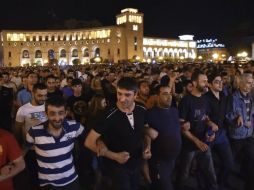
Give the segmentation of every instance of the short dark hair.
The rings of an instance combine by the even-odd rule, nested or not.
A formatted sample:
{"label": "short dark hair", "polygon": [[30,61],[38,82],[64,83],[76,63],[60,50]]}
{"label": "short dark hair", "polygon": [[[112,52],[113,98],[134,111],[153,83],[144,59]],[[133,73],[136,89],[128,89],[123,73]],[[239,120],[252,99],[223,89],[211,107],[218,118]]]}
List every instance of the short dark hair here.
{"label": "short dark hair", "polygon": [[42,83],[38,83],[34,85],[33,88],[33,92],[36,92],[37,89],[42,90],[48,89],[46,88],[48,87],[44,84]]}
{"label": "short dark hair", "polygon": [[27,73],[25,74],[28,79],[28,76],[32,74],[33,74],[37,75],[38,78],[38,74],[33,71],[27,71],[29,72],[25,72]]}
{"label": "short dark hair", "polygon": [[200,75],[204,75],[204,71],[203,73],[202,71],[198,69],[199,70],[195,70],[192,74],[191,79],[192,83],[193,81],[197,81]]}
{"label": "short dark hair", "polygon": [[140,88],[143,83],[145,83],[149,84],[149,82],[145,80],[140,80],[138,83],[138,88]]}
{"label": "short dark hair", "polygon": [[64,99],[62,97],[54,96],[52,97],[47,99],[45,103],[45,110],[47,113],[48,107],[49,105],[57,107],[62,107],[62,106],[66,107],[66,103]]}
{"label": "short dark hair", "polygon": [[71,86],[80,85],[82,85],[82,81],[79,79],[73,79],[71,83]]}
{"label": "short dark hair", "polygon": [[123,77],[118,81],[117,86],[118,88],[122,89],[131,90],[129,91],[134,91],[136,93],[138,90],[138,85],[135,79],[130,77]]}
{"label": "short dark hair", "polygon": [[189,84],[192,84],[192,81],[188,79],[184,80],[182,83],[183,87],[185,87]]}
{"label": "short dark hair", "polygon": [[163,88],[167,88],[165,87],[170,88],[168,85],[162,84],[160,84],[156,86],[155,91],[158,96],[160,93],[160,89]]}
{"label": "short dark hair", "polygon": [[50,79],[55,79],[57,78],[53,75],[51,74],[46,77],[46,81],[48,81]]}
{"label": "short dark hair", "polygon": [[211,72],[208,76],[208,83],[210,83],[211,84],[216,77],[220,76],[221,78],[221,74],[217,72]]}

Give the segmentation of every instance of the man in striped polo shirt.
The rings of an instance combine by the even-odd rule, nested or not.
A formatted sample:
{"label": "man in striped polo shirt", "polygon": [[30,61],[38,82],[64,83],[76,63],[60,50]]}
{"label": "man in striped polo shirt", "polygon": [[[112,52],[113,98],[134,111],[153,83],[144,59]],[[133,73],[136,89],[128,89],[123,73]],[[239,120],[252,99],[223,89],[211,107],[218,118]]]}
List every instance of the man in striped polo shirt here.
{"label": "man in striped polo shirt", "polygon": [[74,190],[79,190],[79,186],[77,178],[78,176],[75,170],[73,158],[72,153],[73,148],[75,139],[82,134],[84,130],[83,126],[75,121],[66,121],[65,119],[66,115],[65,102],[62,98],[56,97],[58,98],[52,97],[46,101],[45,108],[46,113],[48,117],[48,121],[36,126],[32,127],[28,132],[26,138],[27,143],[30,147],[34,145],[35,149],[38,166],[38,174],[40,186],[40,190],[51,190],[55,189]]}

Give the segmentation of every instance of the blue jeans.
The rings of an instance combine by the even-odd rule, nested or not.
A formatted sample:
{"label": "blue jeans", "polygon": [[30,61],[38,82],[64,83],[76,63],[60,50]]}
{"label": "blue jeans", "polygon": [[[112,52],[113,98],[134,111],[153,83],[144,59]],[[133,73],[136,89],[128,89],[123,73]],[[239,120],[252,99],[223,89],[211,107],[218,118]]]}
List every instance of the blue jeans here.
{"label": "blue jeans", "polygon": [[177,183],[178,187],[179,190],[184,188],[189,177],[189,173],[193,159],[196,157],[197,161],[197,173],[199,178],[198,182],[200,187],[209,190],[217,190],[218,188],[216,175],[213,162],[211,151],[210,147],[206,152],[202,152],[199,150],[194,150],[192,151],[184,149],[182,151],[181,157],[181,161],[179,167],[179,175]]}
{"label": "blue jeans", "polygon": [[215,141],[214,141],[210,144],[211,150],[212,148],[212,153],[215,153],[218,157],[219,158],[218,160],[219,162],[216,162],[217,160],[215,159],[215,164],[218,163],[219,165],[219,167],[215,167],[219,169],[217,173],[218,180],[218,184],[223,187],[223,186],[227,185],[228,176],[232,170],[234,163],[233,159],[233,155],[230,143],[228,137],[227,137],[225,129],[221,129],[217,132]]}

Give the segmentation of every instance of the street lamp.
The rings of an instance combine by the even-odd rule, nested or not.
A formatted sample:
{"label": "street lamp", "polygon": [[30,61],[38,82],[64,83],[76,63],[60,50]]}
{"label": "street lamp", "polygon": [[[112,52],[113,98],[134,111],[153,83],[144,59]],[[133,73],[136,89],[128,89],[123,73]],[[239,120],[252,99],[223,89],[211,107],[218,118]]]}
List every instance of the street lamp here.
{"label": "street lamp", "polygon": [[204,58],[202,56],[198,56],[198,59],[201,60]]}
{"label": "street lamp", "polygon": [[140,57],[138,56],[137,55],[135,59],[138,61],[140,60]]}
{"label": "street lamp", "polygon": [[216,59],[214,60],[218,59],[219,55],[216,53],[215,53],[212,55],[213,59]]}
{"label": "street lamp", "polygon": [[248,53],[244,51],[242,52],[237,54],[237,57],[242,57],[246,58],[248,55]]}
{"label": "street lamp", "polygon": [[100,57],[96,57],[95,59],[94,57],[94,61],[97,63],[100,63],[101,62],[101,58]]}

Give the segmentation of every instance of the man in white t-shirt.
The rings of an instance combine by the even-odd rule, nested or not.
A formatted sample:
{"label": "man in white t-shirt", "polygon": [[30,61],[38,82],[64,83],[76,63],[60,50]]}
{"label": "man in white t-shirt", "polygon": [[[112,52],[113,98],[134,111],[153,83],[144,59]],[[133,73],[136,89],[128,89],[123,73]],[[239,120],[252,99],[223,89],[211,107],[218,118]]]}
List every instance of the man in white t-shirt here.
{"label": "man in white t-shirt", "polygon": [[33,126],[39,125],[41,123],[45,122],[47,119],[45,112],[45,106],[44,104],[47,97],[47,87],[43,84],[38,83],[34,85],[32,93],[32,101],[20,107],[16,115],[16,127],[18,128],[22,128],[23,137],[25,137],[28,130]]}
{"label": "man in white t-shirt", "polygon": [[[46,85],[39,83],[38,83],[34,85],[32,92],[32,101],[20,107],[16,115],[16,129],[18,129],[18,131],[22,131],[23,142],[25,142],[25,140],[26,134],[31,127],[38,125],[48,120],[45,111],[45,103],[47,96],[47,89]],[[37,174],[38,168],[35,156],[35,154],[34,150],[29,149],[25,156],[25,160],[29,175],[30,184],[32,189],[38,189],[39,186]]]}

